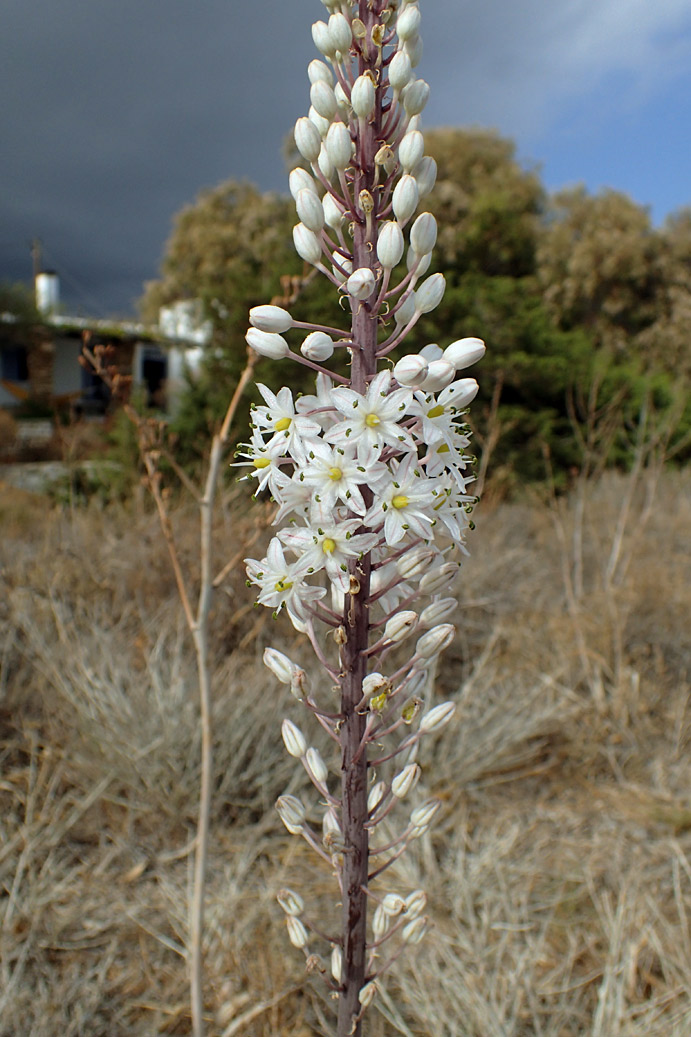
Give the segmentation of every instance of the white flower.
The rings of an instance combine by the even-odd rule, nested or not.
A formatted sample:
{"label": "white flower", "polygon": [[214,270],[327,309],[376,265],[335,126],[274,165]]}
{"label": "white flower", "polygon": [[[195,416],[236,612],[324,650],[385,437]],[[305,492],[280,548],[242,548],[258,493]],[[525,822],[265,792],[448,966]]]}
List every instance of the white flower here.
{"label": "white flower", "polygon": [[387,370],[378,374],[372,381],[365,397],[350,389],[338,386],[332,390],[331,397],[334,406],[344,415],[344,419],[326,433],[325,440],[339,445],[367,443],[373,446],[388,445],[413,451],[415,446],[409,432],[398,423],[405,416],[408,405],[412,398],[411,390],[403,388],[389,392],[392,374]]}
{"label": "white flower", "polygon": [[362,523],[360,519],[334,521],[326,510],[315,505],[312,510],[309,524],[303,527],[291,526],[280,531],[278,535],[282,543],[299,556],[301,564],[311,574],[325,569],[331,581],[339,585],[343,591],[347,591],[349,586],[348,563],[368,551],[378,543],[378,536],[372,533],[356,534]]}
{"label": "white flower", "polygon": [[313,489],[315,501],[327,512],[335,507],[339,500],[357,515],[364,515],[367,510],[360,487],[366,483],[371,486],[381,481],[388,473],[386,466],[379,461],[379,451],[368,444],[351,444],[346,447],[332,446],[322,440],[316,440],[310,444],[307,464],[298,474],[298,478]]}
{"label": "white flower", "polygon": [[372,507],[364,518],[372,526],[378,526],[383,520],[386,543],[391,547],[403,540],[408,531],[427,540],[433,539],[433,527],[436,521],[435,508],[438,502],[438,492],[436,480],[426,477],[418,462],[417,455],[408,454],[392,473],[389,483],[378,492]]}
{"label": "white flower", "polygon": [[304,463],[306,456],[304,441],[318,436],[321,430],[317,422],[296,412],[291,391],[286,387],[281,388],[276,395],[260,382],[256,385],[266,403],[266,407],[259,406],[252,409],[252,418],[254,423],[262,432],[271,434],[267,449],[280,445],[285,453],[289,453],[299,463]]}
{"label": "white flower", "polygon": [[269,545],[266,558],[260,561],[251,558],[245,559],[249,579],[260,587],[259,603],[278,610],[285,607],[291,619],[300,629],[308,615],[307,606],[325,594],[325,589],[308,585],[304,579],[308,568],[301,559],[290,563],[286,560],[282,546],[278,538],[273,537]]}

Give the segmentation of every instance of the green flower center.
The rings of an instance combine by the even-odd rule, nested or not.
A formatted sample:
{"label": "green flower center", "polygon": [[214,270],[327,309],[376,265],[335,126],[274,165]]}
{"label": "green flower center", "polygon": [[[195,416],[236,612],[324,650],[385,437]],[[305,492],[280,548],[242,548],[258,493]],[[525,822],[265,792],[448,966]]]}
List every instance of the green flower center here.
{"label": "green flower center", "polygon": [[322,548],[324,553],[330,555],[333,553],[336,548],[336,543],[333,539],[329,537],[325,537],[322,543]]}
{"label": "green flower center", "polygon": [[254,465],[256,469],[263,469],[271,465],[271,460],[266,457],[259,457],[254,459]]}
{"label": "green flower center", "polygon": [[275,422],[275,429],[279,432],[287,430],[291,424],[291,418],[285,417],[280,419]]}
{"label": "green flower center", "polygon": [[275,585],[275,590],[279,592],[283,592],[289,590],[293,585],[292,581],[290,581],[286,578],[277,581]]}
{"label": "green flower center", "polygon": [[405,495],[401,494],[393,497],[391,502],[392,508],[399,510],[407,507],[409,503],[409,498]]}
{"label": "green flower center", "polygon": [[375,413],[369,413],[366,417],[365,422],[366,426],[370,427],[370,428],[378,426],[380,424],[380,420],[379,416]]}
{"label": "green flower center", "polygon": [[337,481],[341,479],[343,474],[341,469],[337,467],[331,467],[329,471],[329,478],[334,481]]}
{"label": "green flower center", "polygon": [[443,405],[439,404],[430,409],[427,416],[430,418],[435,418],[441,416],[445,413],[445,409]]}

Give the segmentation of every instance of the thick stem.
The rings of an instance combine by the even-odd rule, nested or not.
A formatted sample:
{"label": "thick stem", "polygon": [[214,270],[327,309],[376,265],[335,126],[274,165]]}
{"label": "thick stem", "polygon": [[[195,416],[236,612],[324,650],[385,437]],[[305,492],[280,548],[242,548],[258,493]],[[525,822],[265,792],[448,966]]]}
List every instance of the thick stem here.
{"label": "thick stem", "polygon": [[[368,554],[352,568],[352,592],[346,596],[344,619],[346,638],[342,653],[341,710],[343,717],[340,733],[342,756],[342,823],[345,846],[343,858],[343,960],[341,989],[339,999],[337,1037],[361,1037],[359,993],[365,983],[366,963],[367,889],[368,862],[367,753],[361,749],[367,717],[357,710],[362,698],[362,684],[366,671],[366,651],[369,641],[369,606],[371,560]],[[376,263],[377,194],[374,158],[381,125],[381,91],[379,87],[373,121],[359,124],[356,148],[353,194],[356,204],[362,190],[368,190],[376,203],[372,220],[353,223],[353,268],[374,267]],[[354,390],[364,394],[377,365],[377,311],[373,304],[352,300],[352,354],[351,385]],[[376,18],[369,0],[360,0],[359,15],[370,34]],[[374,48],[370,46],[367,59],[359,58],[359,75],[375,64]],[[363,486],[363,493],[370,494],[368,488]]]}

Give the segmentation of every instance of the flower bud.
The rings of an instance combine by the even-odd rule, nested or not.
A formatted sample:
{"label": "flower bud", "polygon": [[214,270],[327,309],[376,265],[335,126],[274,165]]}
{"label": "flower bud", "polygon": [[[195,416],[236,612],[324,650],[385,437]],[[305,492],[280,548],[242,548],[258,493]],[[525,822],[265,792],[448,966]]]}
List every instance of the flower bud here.
{"label": "flower bud", "polygon": [[412,68],[416,67],[421,61],[423,52],[423,44],[421,35],[417,34],[408,38],[405,42],[404,47],[404,51],[409,58],[410,62]]}
{"label": "flower bud", "polygon": [[283,653],[270,647],[264,649],[263,659],[264,665],[266,665],[281,683],[288,684],[292,682],[295,671],[300,669]]}
{"label": "flower bud", "polygon": [[412,171],[418,185],[419,196],[421,199],[429,193],[433,188],[436,182],[437,174],[437,163],[431,156],[423,156]]}
{"label": "flower bud", "polygon": [[367,118],[371,113],[374,107],[375,101],[375,88],[371,78],[367,75],[362,75],[357,77],[351,89],[351,104],[355,115],[361,118]]}
{"label": "flower bud", "polygon": [[265,332],[282,334],[293,326],[293,319],[288,311],[278,306],[267,304],[251,308],[249,314],[250,322],[253,327]]}
{"label": "flower bud", "polygon": [[323,785],[326,783],[328,776],[328,770],[320,753],[316,748],[311,747],[307,749],[305,757],[309,771],[318,784]]}
{"label": "flower bud", "polygon": [[296,167],[289,175],[289,188],[293,199],[296,199],[297,193],[301,190],[310,190],[316,194],[317,192],[316,185],[314,179],[306,170],[301,167]]}
{"label": "flower bud", "polygon": [[320,20],[312,24],[312,38],[317,49],[326,56],[331,56],[335,53],[336,49],[335,43],[330,34],[328,25],[324,22]]}
{"label": "flower bud", "polygon": [[437,343],[429,343],[420,350],[420,356],[423,356],[428,362],[430,362],[442,359],[443,355],[443,351]]}
{"label": "flower bud", "polygon": [[322,204],[325,222],[330,227],[337,230],[342,226],[344,220],[344,216],[342,211],[330,193],[327,192],[322,199]]}
{"label": "flower bud", "polygon": [[286,914],[296,917],[299,917],[304,912],[304,902],[301,896],[289,889],[281,889],[276,896],[279,904]]}
{"label": "flower bud", "polygon": [[452,404],[454,408],[461,409],[465,408],[475,397],[479,389],[479,386],[476,380],[471,378],[464,378],[456,381],[448,387],[446,395],[446,405]]}
{"label": "flower bud", "polygon": [[299,152],[306,161],[311,162],[315,161],[318,157],[321,147],[321,137],[317,129],[308,117],[303,116],[297,120],[294,131],[294,139]]}
{"label": "flower bud", "polygon": [[420,594],[432,594],[447,589],[457,575],[459,570],[459,564],[450,562],[442,565],[426,573],[421,579],[419,585]]}
{"label": "flower bud", "polygon": [[437,624],[449,615],[458,609],[458,601],[452,597],[447,597],[436,600],[426,607],[420,614],[419,620],[420,626],[429,628]]}
{"label": "flower bud", "polygon": [[430,733],[440,729],[450,721],[455,711],[456,707],[455,703],[449,701],[440,704],[434,707],[423,715],[420,721],[419,730],[424,733]]}
{"label": "flower bud", "polygon": [[421,19],[420,11],[417,4],[409,4],[399,13],[396,25],[396,30],[399,40],[404,42],[418,33]]}
{"label": "flower bud", "polygon": [[324,142],[323,142],[317,162],[318,168],[326,180],[331,180],[334,172],[334,167]]}
{"label": "flower bud", "polygon": [[415,178],[408,174],[404,174],[397,183],[392,196],[392,205],[395,216],[402,223],[407,222],[413,214],[418,204],[418,190]]}
{"label": "flower bud", "polygon": [[305,820],[305,809],[302,803],[294,796],[287,794],[278,798],[276,802],[276,808],[285,826],[291,834],[299,835],[302,831]]}
{"label": "flower bud", "polygon": [[426,392],[438,392],[453,382],[456,372],[454,365],[444,358],[429,362],[427,375],[420,385],[421,389]]}
{"label": "flower bud", "polygon": [[342,852],[345,845],[342,832],[336,816],[333,809],[329,808],[324,815],[322,826],[322,840],[323,844],[328,851],[332,853]]}
{"label": "flower bud", "polygon": [[305,756],[307,749],[307,744],[304,736],[301,731],[293,722],[286,718],[282,723],[282,736],[287,752],[292,756],[299,759]]}
{"label": "flower bud", "polygon": [[404,908],[406,915],[412,919],[420,915],[424,911],[427,904],[427,896],[424,890],[419,889],[414,891],[405,898],[405,906]]}
{"label": "flower bud", "polygon": [[314,59],[309,63],[307,71],[310,83],[314,84],[319,81],[323,81],[327,83],[331,86],[333,85],[333,74],[327,65],[319,59]]}
{"label": "flower bud", "polygon": [[322,255],[321,245],[319,237],[302,223],[298,223],[293,229],[293,240],[296,251],[300,257],[306,262],[314,266],[320,263]]}
{"label": "flower bud", "polygon": [[430,90],[429,85],[423,79],[417,79],[409,82],[401,94],[401,98],[406,112],[410,117],[419,114],[424,108],[428,101]]}
{"label": "flower bud", "polygon": [[430,659],[439,654],[450,644],[455,635],[455,627],[450,624],[440,624],[425,633],[418,639],[416,646],[415,654],[424,659]]}
{"label": "flower bud", "polygon": [[343,115],[347,116],[349,109],[349,99],[340,82],[335,82],[334,91],[338,106]]}
{"label": "flower bud", "polygon": [[417,279],[423,276],[428,270],[431,262],[432,254],[431,252],[421,255],[409,248],[406,260],[408,270],[411,271],[415,268],[415,278]]}
{"label": "flower bud", "polygon": [[334,945],[331,952],[331,974],[336,983],[340,984],[342,981],[342,965],[343,961],[341,947]]}
{"label": "flower bud", "polygon": [[415,295],[412,290],[404,300],[395,312],[394,319],[397,326],[407,325],[415,314]]}
{"label": "flower bud", "polygon": [[353,297],[359,300],[367,300],[372,294],[375,287],[375,279],[372,270],[368,268],[359,268],[352,273],[348,279],[346,286],[349,294]]}
{"label": "flower bud", "polygon": [[308,939],[308,934],[306,928],[299,918],[289,914],[286,918],[289,940],[296,948],[303,948],[307,945]]}
{"label": "flower bud", "polygon": [[420,575],[428,569],[431,560],[434,556],[434,552],[426,547],[417,547],[407,551],[396,563],[399,572],[404,579],[412,579]]}
{"label": "flower bud", "polygon": [[384,269],[392,269],[401,261],[405,245],[403,233],[398,222],[394,221],[387,221],[380,227],[377,245],[377,256]]}
{"label": "flower bud", "polygon": [[389,917],[383,909],[381,905],[378,905],[374,912],[372,923],[372,932],[375,941],[380,941],[387,931],[389,927]]}
{"label": "flower bud", "polygon": [[398,151],[399,161],[403,170],[407,173],[413,171],[423,158],[424,148],[424,139],[422,133],[417,130],[413,130],[406,133],[400,142]]}
{"label": "flower bud", "polygon": [[417,917],[404,926],[401,933],[403,942],[412,945],[420,942],[428,930],[428,921],[426,917]]}
{"label": "flower bud", "polygon": [[321,79],[312,84],[310,91],[310,100],[311,104],[320,116],[330,122],[335,117],[338,107],[333,89],[330,83]]}
{"label": "flower bud", "polygon": [[300,220],[308,229],[318,234],[324,226],[324,213],[322,203],[316,194],[308,189],[299,191],[295,200],[297,213]]}
{"label": "flower bud", "polygon": [[412,69],[410,59],[405,51],[398,51],[393,57],[389,66],[389,81],[392,88],[395,92],[399,92],[406,86],[412,75]]}
{"label": "flower bud", "polygon": [[436,244],[437,236],[437,223],[435,218],[430,212],[422,212],[413,223],[410,229],[410,244],[414,251],[419,255],[425,255],[433,250]]}
{"label": "flower bud", "polygon": [[310,106],[308,113],[308,117],[317,130],[321,138],[325,137],[331,124],[330,120],[323,117],[317,112],[314,106]]}
{"label": "flower bud", "polygon": [[352,261],[337,251],[332,252],[332,266],[334,273],[338,276],[343,276],[344,273],[347,278],[352,272]]}
{"label": "flower bud", "polygon": [[348,53],[352,44],[352,32],[347,18],[341,13],[335,13],[329,18],[328,25],[329,34],[335,46],[335,49],[345,55]]}
{"label": "flower bud", "polygon": [[326,136],[325,144],[327,152],[332,163],[337,170],[344,170],[350,165],[352,158],[352,144],[350,134],[348,129],[342,122],[332,123]]}
{"label": "flower bud", "polygon": [[470,366],[482,358],[486,350],[485,344],[481,339],[474,337],[469,337],[456,341],[447,347],[444,351],[444,357],[454,364],[456,370],[461,370]]}
{"label": "flower bud", "polygon": [[415,836],[423,834],[429,827],[433,819],[441,808],[441,801],[434,799],[430,799],[412,811],[410,817],[410,823],[413,828],[420,831],[412,834]]}
{"label": "flower bud", "polygon": [[381,806],[386,795],[386,787],[385,783],[381,781],[372,786],[368,795],[368,802],[367,800],[368,812],[370,815]]}
{"label": "flower bud", "polygon": [[427,374],[428,364],[427,360],[423,357],[413,354],[403,358],[396,363],[393,369],[393,374],[401,386],[418,386]]}
{"label": "flower bud", "polygon": [[413,763],[406,766],[399,774],[394,777],[391,787],[392,794],[398,799],[403,799],[414,786],[416,785],[421,773],[421,769],[417,763]]}
{"label": "flower bud", "polygon": [[365,676],[362,682],[362,692],[363,696],[368,698],[385,692],[388,694],[391,690],[391,684],[387,677],[378,672],[374,672]]}
{"label": "flower bud", "polygon": [[358,999],[363,1008],[367,1007],[373,1000],[377,990],[375,981],[371,981],[362,987],[358,994]]}
{"label": "flower bud", "polygon": [[396,917],[401,914],[405,907],[405,901],[400,895],[393,893],[389,893],[383,898],[381,906],[389,917]]}
{"label": "flower bud", "polygon": [[415,292],[415,303],[416,311],[420,313],[427,313],[436,308],[442,300],[446,287],[444,275],[440,273],[436,273],[426,279]]}
{"label": "flower bud", "polygon": [[334,352],[334,345],[332,339],[326,334],[322,332],[313,332],[306,337],[300,348],[301,352],[306,358],[318,363],[320,363],[330,358]]}
{"label": "flower bud", "polygon": [[417,614],[413,611],[402,611],[391,617],[386,624],[384,630],[384,637],[388,640],[394,642],[398,642],[404,639],[415,627],[417,623]]}
{"label": "flower bud", "polygon": [[263,356],[273,359],[280,359],[286,356],[290,350],[287,343],[279,334],[268,333],[253,327],[248,329],[245,337],[247,342],[254,351]]}

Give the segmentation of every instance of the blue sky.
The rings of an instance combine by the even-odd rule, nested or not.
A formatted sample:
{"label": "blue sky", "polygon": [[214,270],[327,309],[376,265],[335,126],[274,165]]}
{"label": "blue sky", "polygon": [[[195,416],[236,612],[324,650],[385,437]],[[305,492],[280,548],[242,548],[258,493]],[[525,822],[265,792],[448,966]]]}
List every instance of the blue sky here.
{"label": "blue sky", "polygon": [[[204,188],[230,177],[251,179],[264,189],[287,190],[287,174],[281,158],[281,140],[308,105],[306,64],[315,54],[309,26],[326,13],[318,0],[136,0],[31,0],[5,0],[0,55],[5,100],[0,113],[0,280],[30,278],[29,242],[34,235],[43,238],[46,260],[62,274],[64,303],[72,310],[98,315],[132,313],[144,281],[156,276],[173,214]],[[418,71],[433,89],[424,125],[492,126],[515,139],[521,160],[540,169],[548,189],[583,181],[592,192],[606,185],[624,191],[649,208],[656,223],[691,200],[691,0],[424,0],[420,0],[425,53]]]}

